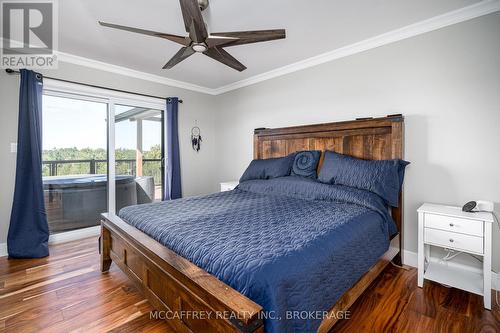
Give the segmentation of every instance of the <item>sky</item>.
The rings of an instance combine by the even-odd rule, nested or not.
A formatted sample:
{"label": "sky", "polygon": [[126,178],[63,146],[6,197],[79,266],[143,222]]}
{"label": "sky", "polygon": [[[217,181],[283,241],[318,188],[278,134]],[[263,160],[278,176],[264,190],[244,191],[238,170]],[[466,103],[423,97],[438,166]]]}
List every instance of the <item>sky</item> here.
{"label": "sky", "polygon": [[[106,125],[107,105],[103,103],[79,100],[61,97],[44,95],[43,98],[42,142],[44,150],[56,148],[69,148],[76,147],[80,149],[85,148],[101,148],[106,149],[107,143]],[[115,130],[116,134],[115,146],[117,148],[136,149],[136,122],[124,121],[116,124]],[[143,150],[148,151],[152,146],[160,143],[161,139],[161,122],[143,121]],[[130,107],[118,106],[117,113],[130,109]]]}

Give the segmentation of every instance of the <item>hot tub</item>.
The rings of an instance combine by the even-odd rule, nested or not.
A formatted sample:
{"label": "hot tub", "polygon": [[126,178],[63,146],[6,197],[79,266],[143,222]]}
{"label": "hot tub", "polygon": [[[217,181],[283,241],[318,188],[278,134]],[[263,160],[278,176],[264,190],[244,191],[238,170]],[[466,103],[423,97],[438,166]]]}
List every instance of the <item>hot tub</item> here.
{"label": "hot tub", "polygon": [[[55,233],[99,225],[100,221],[100,214],[107,211],[107,175],[77,175],[75,176],[64,176],[44,177],[43,181],[45,202],[50,232]],[[137,204],[137,195],[135,177],[126,175],[116,176],[116,211],[126,206]]]}

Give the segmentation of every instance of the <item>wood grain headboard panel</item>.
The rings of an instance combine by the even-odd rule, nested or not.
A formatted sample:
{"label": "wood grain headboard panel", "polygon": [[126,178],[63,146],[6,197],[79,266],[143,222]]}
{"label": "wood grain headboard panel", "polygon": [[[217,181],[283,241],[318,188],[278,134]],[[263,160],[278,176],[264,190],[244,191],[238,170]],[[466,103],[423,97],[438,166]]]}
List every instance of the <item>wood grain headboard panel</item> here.
{"label": "wood grain headboard panel", "polygon": [[[254,159],[262,159],[285,156],[296,151],[307,150],[329,150],[363,159],[376,160],[403,158],[404,128],[404,118],[401,114],[379,118],[375,118],[320,124],[270,129],[256,129],[254,133]],[[403,202],[401,193],[399,201],[399,208],[392,208],[392,215],[402,236],[403,226]],[[321,169],[323,155],[318,168]],[[402,249],[402,237],[400,236],[400,244]],[[401,262],[401,256],[395,260]]]}

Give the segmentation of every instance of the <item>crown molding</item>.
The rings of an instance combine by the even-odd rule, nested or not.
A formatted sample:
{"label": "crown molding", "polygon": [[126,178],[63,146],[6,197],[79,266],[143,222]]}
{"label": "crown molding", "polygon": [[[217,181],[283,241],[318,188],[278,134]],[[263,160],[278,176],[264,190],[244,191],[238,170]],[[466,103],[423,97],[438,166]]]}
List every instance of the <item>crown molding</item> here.
{"label": "crown molding", "polygon": [[212,95],[214,94],[214,89],[208,88],[203,86],[197,85],[182,81],[171,79],[165,77],[144,72],[117,65],[107,63],[58,51],[55,52],[58,61],[68,63],[74,64],[117,74],[166,85]]}
{"label": "crown molding", "polygon": [[217,88],[211,88],[193,84],[156,75],[75,55],[58,51],[55,52],[59,61],[91,68],[126,76],[157,83],[211,95],[218,95],[268,80],[349,56],[423,34],[492,13],[500,11],[500,0],[484,0],[474,4],[452,11],[388,32],[300,61]]}
{"label": "crown molding", "polygon": [[500,0],[484,0],[475,4],[468,6],[412,24],[380,35],[315,56],[286,66],[233,83],[215,89],[215,95],[221,94],[248,86],[305,69],[372,49],[416,36],[462,22],[495,12],[500,10]]}
{"label": "crown molding", "polygon": [[[116,65],[92,59],[71,54],[55,50],[54,53],[58,61],[82,66],[112,73],[126,76],[170,86],[212,95],[215,93],[213,89],[201,86],[156,75],[136,70],[126,67]],[[19,41],[15,40],[6,40],[18,47],[22,47],[27,45]],[[0,37],[1,48],[5,39]]]}

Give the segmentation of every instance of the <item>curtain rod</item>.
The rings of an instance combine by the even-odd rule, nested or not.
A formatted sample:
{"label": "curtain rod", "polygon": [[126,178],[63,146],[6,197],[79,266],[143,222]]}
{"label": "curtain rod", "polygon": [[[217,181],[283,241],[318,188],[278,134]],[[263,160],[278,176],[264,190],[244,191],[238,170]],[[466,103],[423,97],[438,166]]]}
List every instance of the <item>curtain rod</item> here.
{"label": "curtain rod", "polygon": [[[168,98],[151,95],[139,93],[123,90],[112,88],[95,85],[84,83],[73,81],[62,79],[46,76],[44,76],[45,78],[58,81],[76,84],[78,84],[90,87],[97,88],[105,89],[117,92],[132,94],[147,97],[162,99],[168,99]],[[8,68],[9,69],[5,69],[5,72],[9,74],[17,74],[21,73],[19,71]],[[183,100],[179,99],[178,102],[183,104]]]}

